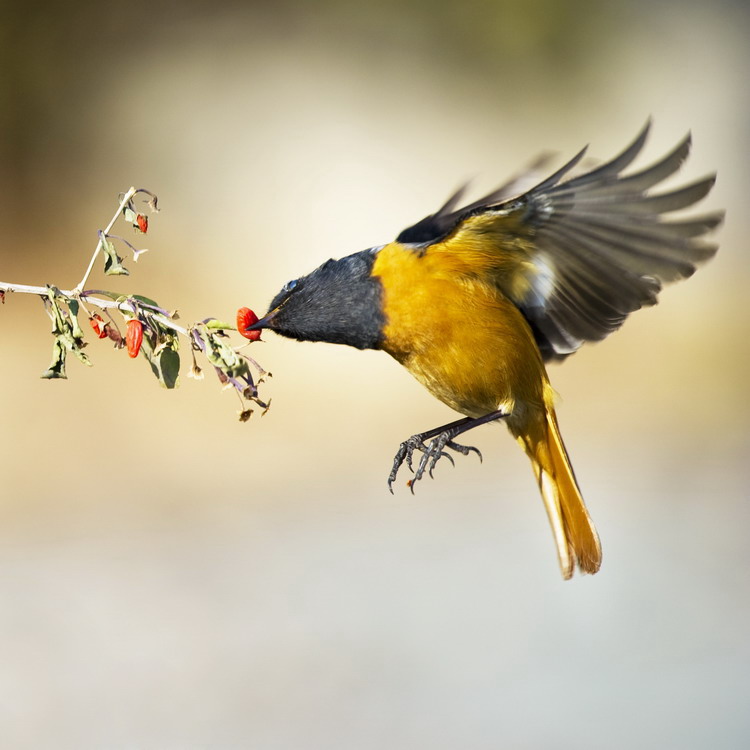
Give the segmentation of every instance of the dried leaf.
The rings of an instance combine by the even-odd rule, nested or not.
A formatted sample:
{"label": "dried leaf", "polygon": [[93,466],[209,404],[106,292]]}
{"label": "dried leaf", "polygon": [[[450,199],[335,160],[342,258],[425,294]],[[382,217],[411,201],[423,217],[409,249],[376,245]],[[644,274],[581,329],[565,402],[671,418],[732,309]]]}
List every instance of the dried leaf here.
{"label": "dried leaf", "polygon": [[102,237],[101,242],[102,250],[105,255],[105,260],[104,271],[106,275],[129,275],[129,271],[122,265],[122,259],[117,253],[114,244],[105,237]]}
{"label": "dried leaf", "polygon": [[80,341],[83,346],[83,332],[78,321],[79,305],[78,301],[72,299],[68,299],[68,307],[70,314],[71,332],[74,338]]}
{"label": "dried leaf", "polygon": [[154,194],[146,191],[142,191],[147,193],[150,197],[146,203],[151,211],[154,213],[158,213],[159,209],[157,205],[158,201],[157,196]]}
{"label": "dried leaf", "polygon": [[68,352],[72,352],[84,365],[91,366],[91,362],[83,350],[86,345],[77,317],[80,303],[63,294],[55,286],[48,286],[48,294],[43,300],[47,312],[52,321],[52,333],[55,338],[52,363],[42,377],[47,378],[65,378],[65,359]]}
{"label": "dried leaf", "polygon": [[200,380],[204,379],[204,375],[201,368],[198,366],[194,351],[191,350],[192,362],[188,377],[196,380]]}
{"label": "dried leaf", "polygon": [[158,324],[153,318],[149,317],[141,346],[141,351],[148,361],[154,375],[165,388],[174,390],[179,384],[180,357],[178,353],[179,341],[176,335],[171,331]]}
{"label": "dried leaf", "polygon": [[59,338],[56,338],[53,344],[53,352],[52,361],[48,369],[42,373],[41,378],[46,379],[67,379],[65,368],[66,351],[65,347],[61,342]]}
{"label": "dried leaf", "polygon": [[123,348],[124,344],[124,339],[117,328],[111,323],[107,323],[105,326],[105,330],[109,339],[113,341],[117,349],[118,348]]}
{"label": "dried leaf", "polygon": [[249,375],[249,367],[247,361],[238,355],[234,349],[222,340],[216,331],[212,331],[202,326],[202,337],[206,345],[205,354],[209,361],[229,378],[237,379]]}

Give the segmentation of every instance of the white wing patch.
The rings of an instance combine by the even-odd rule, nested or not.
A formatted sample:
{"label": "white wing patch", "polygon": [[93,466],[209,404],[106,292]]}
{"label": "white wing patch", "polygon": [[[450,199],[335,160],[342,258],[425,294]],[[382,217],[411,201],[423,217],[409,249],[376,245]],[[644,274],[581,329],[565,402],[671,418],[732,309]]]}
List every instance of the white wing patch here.
{"label": "white wing patch", "polygon": [[551,261],[545,253],[537,253],[533,258],[532,262],[535,272],[530,281],[528,304],[534,307],[545,308],[553,292],[555,283],[555,272]]}
{"label": "white wing patch", "polygon": [[[550,303],[556,287],[556,275],[553,261],[545,252],[537,252],[533,258],[532,263],[534,271],[529,283],[528,302],[525,306],[530,310],[542,311],[537,323],[544,330],[544,320],[549,316],[554,323],[554,313],[550,310],[555,306]],[[556,355],[569,355],[578,350],[585,340],[572,335],[562,326],[555,326],[555,336],[550,340]]]}

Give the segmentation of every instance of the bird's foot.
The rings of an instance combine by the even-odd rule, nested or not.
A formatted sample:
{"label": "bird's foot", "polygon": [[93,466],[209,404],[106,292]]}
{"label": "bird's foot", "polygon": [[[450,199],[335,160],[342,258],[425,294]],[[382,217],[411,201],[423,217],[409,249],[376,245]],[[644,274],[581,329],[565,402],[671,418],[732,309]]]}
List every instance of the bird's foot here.
{"label": "bird's foot", "polygon": [[[451,439],[458,433],[453,429],[444,429],[440,432],[416,434],[401,443],[394,459],[392,469],[388,478],[388,488],[393,493],[393,484],[401,467],[405,462],[414,476],[409,482],[410,490],[414,493],[414,484],[421,479],[426,471],[433,479],[433,471],[439,460],[444,457],[448,458],[451,464],[455,465],[454,458],[444,449],[448,448],[466,456],[471,452],[475,452],[481,461],[483,456],[477,448],[456,443]],[[413,465],[413,455],[416,450],[422,454],[415,471]],[[432,438],[426,443],[427,438]]]}

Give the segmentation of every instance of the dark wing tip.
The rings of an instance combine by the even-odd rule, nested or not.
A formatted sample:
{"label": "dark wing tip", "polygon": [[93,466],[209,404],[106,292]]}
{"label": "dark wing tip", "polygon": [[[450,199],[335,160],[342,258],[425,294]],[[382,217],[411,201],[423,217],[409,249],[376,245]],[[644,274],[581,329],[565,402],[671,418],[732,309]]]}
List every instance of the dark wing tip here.
{"label": "dark wing tip", "polygon": [[651,118],[649,118],[633,141],[622,151],[613,158],[598,167],[588,171],[563,183],[566,188],[579,188],[607,177],[616,177],[635,160],[642,150],[648,137],[651,127]]}
{"label": "dark wing tip", "polygon": [[642,205],[647,208],[650,213],[660,214],[687,208],[703,200],[715,185],[718,176],[714,173],[669,192],[649,195],[643,198]]}
{"label": "dark wing tip", "polygon": [[590,145],[587,144],[571,159],[553,174],[529,190],[526,195],[543,191],[557,184],[564,175],[570,171],[582,160]]}

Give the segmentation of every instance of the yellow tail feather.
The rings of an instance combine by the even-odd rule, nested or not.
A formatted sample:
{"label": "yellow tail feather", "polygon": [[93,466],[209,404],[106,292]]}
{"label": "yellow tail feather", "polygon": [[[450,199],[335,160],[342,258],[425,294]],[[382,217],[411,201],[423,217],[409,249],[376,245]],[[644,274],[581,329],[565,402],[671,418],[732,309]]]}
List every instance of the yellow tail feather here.
{"label": "yellow tail feather", "polygon": [[531,419],[530,429],[519,431],[516,435],[518,441],[529,455],[542,495],[556,542],[561,570],[564,580],[572,576],[575,565],[583,573],[595,574],[599,569],[602,557],[601,548],[597,533],[586,508],[579,489],[558,428],[555,412],[551,405],[547,405],[543,419]]}

